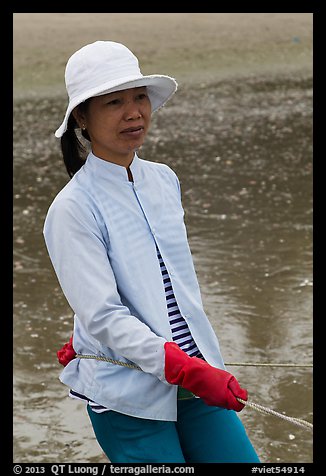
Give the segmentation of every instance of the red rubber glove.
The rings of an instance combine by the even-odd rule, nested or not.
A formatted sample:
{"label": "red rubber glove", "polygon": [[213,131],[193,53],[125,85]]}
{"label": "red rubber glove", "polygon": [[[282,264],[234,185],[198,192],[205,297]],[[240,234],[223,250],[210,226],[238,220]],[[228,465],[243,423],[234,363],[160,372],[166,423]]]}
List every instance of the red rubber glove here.
{"label": "red rubber glove", "polygon": [[237,401],[236,396],[247,401],[248,395],[247,390],[241,388],[235,377],[226,371],[216,368],[199,358],[188,356],[175,342],[168,342],[164,344],[165,352],[165,376],[168,383],[178,385],[190,391],[204,400],[206,404],[234,410],[238,412],[244,408],[244,404]]}
{"label": "red rubber glove", "polygon": [[57,356],[58,360],[61,365],[66,366],[71,360],[75,358],[76,354],[76,353],[73,347],[73,336],[71,336],[69,342],[66,343],[61,349],[57,351]]}

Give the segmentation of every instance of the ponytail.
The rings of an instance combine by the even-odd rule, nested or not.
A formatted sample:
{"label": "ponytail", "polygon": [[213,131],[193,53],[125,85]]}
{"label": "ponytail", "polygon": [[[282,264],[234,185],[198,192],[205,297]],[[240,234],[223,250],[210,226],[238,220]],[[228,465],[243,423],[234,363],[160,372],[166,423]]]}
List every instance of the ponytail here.
{"label": "ponytail", "polygon": [[[72,113],[68,120],[67,129],[61,138],[61,149],[65,166],[67,171],[70,178],[84,165],[86,158],[86,148],[78,138],[76,134],[77,123]],[[89,136],[87,131],[82,131],[82,135],[88,140],[90,140]]]}

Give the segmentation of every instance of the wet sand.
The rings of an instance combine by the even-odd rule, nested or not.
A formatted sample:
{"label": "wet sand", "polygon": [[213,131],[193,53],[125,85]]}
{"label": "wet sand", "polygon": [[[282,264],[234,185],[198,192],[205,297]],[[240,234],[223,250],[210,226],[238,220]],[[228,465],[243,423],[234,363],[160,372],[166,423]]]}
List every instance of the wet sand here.
{"label": "wet sand", "polygon": [[174,76],[181,84],[185,82],[192,83],[218,81],[231,76],[294,73],[312,73],[312,13],[15,13],[14,18],[14,83],[15,97],[27,94],[36,97],[49,94],[65,94],[64,83],[64,67],[69,56],[79,48],[88,43],[101,39],[111,40],[124,43],[139,57],[144,74],[160,73]]}

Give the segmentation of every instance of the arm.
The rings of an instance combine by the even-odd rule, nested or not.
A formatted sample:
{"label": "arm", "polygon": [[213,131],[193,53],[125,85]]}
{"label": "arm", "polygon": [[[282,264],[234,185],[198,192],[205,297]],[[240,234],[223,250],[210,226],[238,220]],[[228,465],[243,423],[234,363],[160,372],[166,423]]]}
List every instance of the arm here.
{"label": "arm", "polygon": [[165,339],[156,335],[143,323],[136,317],[132,315],[127,307],[122,304],[113,272],[108,258],[106,246],[92,211],[83,204],[79,204],[71,200],[58,200],[50,208],[44,227],[44,236],[48,251],[59,282],[70,306],[78,316],[87,332],[101,343],[140,366],[145,371],[153,374],[165,382],[164,369],[164,347]]}

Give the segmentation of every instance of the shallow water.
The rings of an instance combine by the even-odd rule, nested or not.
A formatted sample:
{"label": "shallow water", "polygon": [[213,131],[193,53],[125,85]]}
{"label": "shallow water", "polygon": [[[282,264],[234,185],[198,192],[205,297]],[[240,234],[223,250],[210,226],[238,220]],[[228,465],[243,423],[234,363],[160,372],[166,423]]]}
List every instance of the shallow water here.
{"label": "shallow water", "polygon": [[[154,115],[152,127],[146,143],[140,152],[140,157],[167,163],[180,177],[189,240],[201,289],[205,309],[219,338],[225,362],[278,362],[311,363],[312,354],[312,81],[304,77],[284,78],[253,78],[210,85],[203,84],[195,91],[181,85],[178,93],[168,106]],[[106,460],[95,440],[83,404],[69,399],[66,388],[57,380],[60,370],[55,353],[70,337],[72,326],[72,313],[61,293],[44,246],[42,230],[45,213],[54,196],[68,179],[60,158],[59,144],[52,135],[63,114],[65,103],[63,99],[17,101],[14,111],[14,462],[101,462]],[[312,369],[239,367],[230,365],[229,369],[248,390],[253,401],[291,416],[312,421]],[[241,414],[249,435],[263,462],[312,462],[312,436],[310,432],[273,416],[263,415],[247,408]]]}

